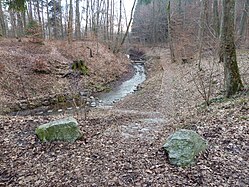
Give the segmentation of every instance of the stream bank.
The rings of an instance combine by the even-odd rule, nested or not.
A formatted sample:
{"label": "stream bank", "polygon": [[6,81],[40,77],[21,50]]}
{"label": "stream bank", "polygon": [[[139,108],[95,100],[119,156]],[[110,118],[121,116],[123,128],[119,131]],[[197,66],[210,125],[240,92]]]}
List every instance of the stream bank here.
{"label": "stream bank", "polygon": [[[57,115],[63,113],[73,113],[80,110],[85,110],[89,107],[107,106],[111,106],[118,101],[122,99],[129,94],[131,94],[137,90],[139,85],[143,83],[146,79],[145,69],[143,63],[133,63],[128,74],[123,75],[122,78],[110,84],[111,90],[108,92],[100,92],[96,93],[84,92],[79,92],[79,94],[72,96],[68,93],[55,95],[56,96],[44,97],[47,99],[41,98],[36,98],[32,100],[25,100],[21,101],[15,105],[13,104],[12,108],[17,111],[8,113],[13,116],[20,115],[18,116],[37,115]],[[38,103],[37,106],[32,103]]]}

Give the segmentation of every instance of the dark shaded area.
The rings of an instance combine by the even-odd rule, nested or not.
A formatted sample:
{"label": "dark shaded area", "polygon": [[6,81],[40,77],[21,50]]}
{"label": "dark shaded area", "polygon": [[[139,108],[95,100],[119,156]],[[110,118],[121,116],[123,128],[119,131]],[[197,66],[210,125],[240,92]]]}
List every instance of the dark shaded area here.
{"label": "dark shaded area", "polygon": [[135,61],[142,61],[146,60],[145,57],[145,52],[137,48],[130,48],[128,51],[129,56],[130,60]]}

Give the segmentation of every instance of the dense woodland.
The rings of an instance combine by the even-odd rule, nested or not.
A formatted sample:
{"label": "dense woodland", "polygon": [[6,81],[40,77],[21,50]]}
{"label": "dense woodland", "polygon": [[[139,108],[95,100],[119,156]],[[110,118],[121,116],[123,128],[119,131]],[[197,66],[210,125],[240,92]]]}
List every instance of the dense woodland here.
{"label": "dense woodland", "polygon": [[23,0],[0,0],[0,186],[116,186],[160,186],[164,187],[221,186],[249,186],[249,14],[249,0]]}

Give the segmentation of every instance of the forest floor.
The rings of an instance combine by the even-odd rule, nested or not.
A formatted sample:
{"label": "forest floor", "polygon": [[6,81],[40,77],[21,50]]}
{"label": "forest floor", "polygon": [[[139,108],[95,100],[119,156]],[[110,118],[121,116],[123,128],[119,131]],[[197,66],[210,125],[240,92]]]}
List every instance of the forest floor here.
{"label": "forest floor", "polygon": [[[171,64],[169,60],[169,53],[167,49],[156,48],[148,50],[147,56],[160,56],[160,59],[156,58],[146,63],[148,74],[147,80],[141,85],[139,90],[113,106],[93,109],[89,113],[86,121],[82,111],[73,116],[78,120],[81,129],[84,134],[84,138],[72,144],[59,142],[51,143],[41,143],[34,134],[35,128],[39,125],[52,120],[64,117],[66,115],[48,116],[28,116],[24,117],[16,116],[1,116],[0,131],[2,135],[0,139],[0,185],[9,186],[115,186],[229,186],[249,186],[249,180],[249,99],[247,90],[231,99],[222,99],[220,91],[222,87],[222,63],[211,67],[208,60],[203,60],[203,70],[201,74],[197,73],[195,64]],[[166,139],[171,133],[180,128],[194,129],[209,142],[209,149],[199,157],[195,165],[188,168],[175,167],[169,164],[162,147]],[[212,71],[212,86],[211,103],[208,107],[203,104],[203,100],[198,91],[202,92],[198,85],[206,84],[208,88],[210,81],[208,72]],[[241,73],[246,86],[249,82],[248,67],[248,54],[239,54]]]}

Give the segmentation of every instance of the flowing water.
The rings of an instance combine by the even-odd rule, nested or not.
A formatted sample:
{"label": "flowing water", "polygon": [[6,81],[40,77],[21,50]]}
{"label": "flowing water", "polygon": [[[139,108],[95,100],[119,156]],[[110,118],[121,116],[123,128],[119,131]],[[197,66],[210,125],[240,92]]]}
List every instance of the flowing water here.
{"label": "flowing water", "polygon": [[[135,71],[134,75],[130,79],[123,82],[118,86],[113,88],[113,90],[107,93],[104,93],[100,94],[99,99],[97,100],[96,101],[94,97],[93,99],[94,101],[89,103],[91,107],[99,106],[103,107],[107,106],[111,106],[118,101],[122,99],[129,94],[133,93],[137,90],[137,86],[142,83],[146,80],[145,69],[143,63],[134,63],[133,66]],[[40,107],[33,109],[29,110],[25,110],[11,113],[11,115],[25,115],[23,116],[30,115],[54,115],[59,114],[63,112],[71,113],[78,110],[82,110],[79,107],[75,108],[71,106],[62,109],[59,105],[53,105],[55,106]]]}
{"label": "flowing water", "polygon": [[126,81],[125,81],[120,85],[116,87],[111,91],[110,92],[101,94],[100,97],[99,97],[102,102],[98,105],[103,106],[110,106],[114,103],[122,99],[129,94],[130,94],[137,90],[137,86],[142,83],[146,80],[145,69],[143,64],[141,63],[135,63],[133,66],[135,70],[135,73],[132,78]]}

